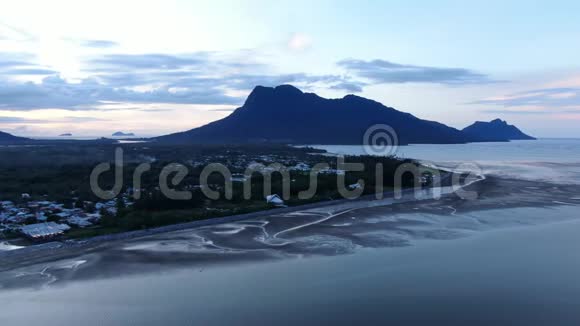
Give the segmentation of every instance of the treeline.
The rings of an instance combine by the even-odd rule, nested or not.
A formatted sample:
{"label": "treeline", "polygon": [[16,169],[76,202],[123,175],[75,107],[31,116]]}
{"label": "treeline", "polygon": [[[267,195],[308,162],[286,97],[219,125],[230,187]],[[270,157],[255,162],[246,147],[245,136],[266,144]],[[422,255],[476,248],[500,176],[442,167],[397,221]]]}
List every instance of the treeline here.
{"label": "treeline", "polygon": [[[117,199],[117,213],[113,214],[106,210],[101,210],[102,226],[131,230],[261,210],[270,208],[265,201],[264,173],[255,172],[249,180],[251,184],[249,198],[244,195],[244,182],[233,182],[232,199],[226,199],[226,184],[230,181],[218,173],[211,174],[207,181],[210,188],[220,194],[219,200],[209,200],[200,189],[200,176],[205,165],[211,163],[222,163],[234,173],[244,173],[246,166],[241,163],[257,162],[266,165],[277,162],[290,167],[298,163],[304,163],[312,167],[318,163],[325,163],[332,169],[342,169],[336,157],[325,155],[319,150],[278,145],[244,145],[222,146],[215,145],[175,146],[163,146],[147,143],[122,145],[124,156],[121,195]],[[106,144],[78,145],[61,146],[15,147],[0,149],[0,200],[20,200],[22,193],[28,193],[35,199],[43,199],[61,202],[67,207],[81,206],[92,211],[94,207],[83,203],[101,201],[91,189],[90,175],[96,165],[105,162],[111,163],[111,170],[102,174],[99,179],[99,187],[104,190],[112,189],[115,184],[114,156],[117,145]],[[417,167],[417,162],[390,157],[359,156],[348,156],[343,158],[345,163],[362,163],[365,170],[345,173],[345,186],[356,184],[361,179],[364,183],[364,194],[391,190],[395,184],[396,171],[404,164]],[[289,180],[285,180],[281,172],[272,172],[270,181],[271,193],[282,196],[285,182],[290,182],[290,198],[284,201],[288,205],[298,205],[310,202],[343,198],[338,188],[338,175],[334,173],[319,173],[316,177],[317,185],[315,194],[310,198],[299,198],[299,194],[312,186],[310,171],[291,170]],[[187,167],[188,173],[178,185],[169,184],[176,190],[191,192],[191,200],[171,200],[161,192],[159,179],[163,169],[170,163],[179,163]],[[127,207],[125,200],[134,193],[134,173],[141,163],[149,163],[151,169],[141,175],[140,198]],[[413,186],[418,178],[417,174],[407,173],[402,176],[401,183],[403,187]],[[382,178],[377,173],[377,165],[382,166]],[[172,179],[175,174],[170,174],[168,180]]]}

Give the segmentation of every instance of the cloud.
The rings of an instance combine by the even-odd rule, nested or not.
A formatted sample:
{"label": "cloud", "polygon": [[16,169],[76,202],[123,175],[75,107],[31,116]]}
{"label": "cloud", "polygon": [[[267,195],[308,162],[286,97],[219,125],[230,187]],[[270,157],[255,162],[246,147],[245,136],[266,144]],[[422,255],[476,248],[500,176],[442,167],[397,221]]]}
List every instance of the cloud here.
{"label": "cloud", "polygon": [[93,48],[110,48],[118,46],[119,44],[113,41],[105,40],[85,40],[80,42],[82,46]]}
{"label": "cloud", "polygon": [[60,108],[71,110],[94,110],[105,101],[141,103],[184,103],[207,104],[228,104],[239,103],[239,99],[225,95],[222,91],[214,89],[190,89],[175,91],[168,87],[162,87],[145,91],[140,91],[123,88],[114,88],[89,78],[77,83],[70,83],[58,76],[45,77],[39,84],[30,82],[17,84],[13,83],[0,84],[0,104],[4,110],[26,110]]}
{"label": "cloud", "polygon": [[20,117],[0,116],[0,124],[35,124],[58,123],[75,123],[92,122],[96,122],[111,121],[107,119],[96,118],[92,117],[62,117],[55,119],[32,119]]}
{"label": "cloud", "polygon": [[363,86],[367,84],[363,83],[349,82],[340,82],[340,83],[333,85],[328,88],[338,90],[344,90],[355,93],[358,93],[363,91]]}
{"label": "cloud", "polygon": [[0,76],[5,75],[13,76],[26,75],[49,75],[56,74],[59,72],[41,66],[34,63],[35,56],[27,53],[4,53],[0,55]]}
{"label": "cloud", "polygon": [[0,72],[1,74],[10,75],[48,75],[57,74],[58,72],[53,70],[40,68],[22,68],[20,69],[10,69],[3,71]]}
{"label": "cloud", "polygon": [[111,54],[96,58],[90,61],[91,64],[97,67],[97,71],[101,68],[109,68],[113,67],[118,68],[125,68],[132,69],[136,68],[159,69],[176,69],[202,65],[207,62],[209,58],[207,53],[198,53],[186,55],[173,55],[154,53],[156,54],[139,54],[135,55],[129,54]]}
{"label": "cloud", "polygon": [[580,88],[562,87],[560,88],[554,88],[538,89],[521,92],[495,97],[480,100],[472,102],[469,104],[492,105],[500,105],[505,107],[538,106],[549,108],[564,108],[574,106],[580,106]]}
{"label": "cloud", "polygon": [[[146,54],[109,54],[85,59],[82,71],[89,77],[72,82],[64,79],[55,71],[34,64],[34,56],[23,55],[0,56],[0,107],[4,110],[29,110],[57,108],[71,110],[101,110],[103,102],[135,103],[199,104],[206,105],[242,105],[246,93],[258,85],[275,86],[282,84],[293,84],[306,90],[322,87],[351,92],[360,92],[364,83],[354,81],[347,76],[333,75],[313,75],[304,73],[276,74],[269,73],[272,69],[268,66],[252,60],[215,52],[200,52],[177,55],[156,53]],[[50,75],[37,82],[22,82],[12,76]],[[2,80],[2,76],[11,78]]]}
{"label": "cloud", "polygon": [[303,88],[308,89],[315,86],[328,87],[339,90],[360,91],[363,84],[353,81],[346,77],[335,75],[312,75],[304,73],[280,74],[269,74],[270,67],[247,58],[252,57],[251,53],[244,52],[239,55],[227,55],[217,52],[199,52],[195,53],[177,55],[159,54],[138,54],[134,55],[124,54],[108,55],[92,59],[87,62],[93,72],[93,77],[105,84],[117,88],[138,88],[148,84],[155,89],[164,88],[170,91],[174,97],[187,93],[194,93],[200,96],[204,94],[215,98],[215,101],[191,102],[191,104],[241,104],[244,99],[225,95],[229,91],[249,91],[258,85],[275,86],[282,84],[294,84]]}
{"label": "cloud", "polygon": [[342,76],[332,75],[311,75],[303,73],[295,73],[293,74],[281,74],[277,75],[259,74],[234,74],[229,77],[226,82],[227,86],[234,89],[247,90],[259,85],[266,86],[276,86],[284,84],[293,84],[304,88],[308,88],[317,84],[323,84],[325,85],[344,82]]}
{"label": "cloud", "polygon": [[294,33],[290,38],[287,43],[287,48],[293,51],[302,51],[307,49],[311,47],[312,45],[312,39],[307,35],[299,33]]}
{"label": "cloud", "polygon": [[219,109],[212,109],[209,111],[218,112],[232,112],[237,109],[233,108],[221,108]]}
{"label": "cloud", "polygon": [[538,110],[483,110],[480,112],[491,114],[498,114],[502,115],[506,114],[511,115],[538,115],[549,114],[553,114],[554,112]]}
{"label": "cloud", "polygon": [[557,114],[562,115],[560,114],[573,115],[580,115],[580,107],[576,108],[562,109],[547,109],[541,107],[537,109],[519,109],[521,108],[515,109],[503,109],[505,110],[500,109],[482,110],[481,112],[490,114],[513,115],[553,115]]}
{"label": "cloud", "polygon": [[0,124],[13,124],[32,123],[39,123],[46,122],[45,120],[33,119],[29,119],[17,117],[6,117],[0,116]]}
{"label": "cloud", "polygon": [[8,68],[26,66],[31,66],[36,65],[32,61],[36,58],[32,55],[27,53],[18,53],[16,52],[8,53],[0,53],[0,68]]}
{"label": "cloud", "polygon": [[453,85],[474,84],[483,84],[495,82],[486,75],[462,68],[450,68],[434,67],[400,64],[378,59],[369,61],[352,59],[347,59],[338,62],[337,65],[344,68],[357,76],[370,80],[372,82],[381,84],[386,83],[433,83]]}

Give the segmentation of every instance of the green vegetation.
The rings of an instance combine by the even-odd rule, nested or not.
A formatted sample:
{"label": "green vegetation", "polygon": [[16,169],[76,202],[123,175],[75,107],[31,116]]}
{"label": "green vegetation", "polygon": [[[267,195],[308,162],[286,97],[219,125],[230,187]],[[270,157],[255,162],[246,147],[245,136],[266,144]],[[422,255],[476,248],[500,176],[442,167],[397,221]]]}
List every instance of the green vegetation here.
{"label": "green vegetation", "polygon": [[[200,178],[203,168],[212,163],[220,163],[227,167],[234,175],[243,174],[248,166],[258,164],[266,166],[277,163],[289,168],[282,171],[271,171],[271,193],[282,196],[285,182],[283,174],[288,172],[290,185],[290,198],[285,200],[285,205],[292,206],[313,202],[343,198],[337,186],[342,170],[336,158],[311,148],[297,148],[279,145],[242,145],[220,146],[201,145],[163,146],[152,143],[138,143],[118,145],[97,143],[82,144],[67,143],[63,145],[46,145],[34,147],[0,147],[0,200],[23,202],[22,193],[30,194],[32,200],[49,200],[63,204],[65,208],[79,208],[88,213],[100,213],[100,225],[96,227],[72,230],[67,235],[72,238],[86,237],[128,230],[133,230],[258,211],[273,208],[265,202],[264,173],[254,172],[248,180],[251,185],[248,199],[244,195],[244,182],[233,182],[232,199],[226,199],[226,184],[231,180],[218,173],[209,174],[208,187],[221,195],[218,200],[209,200],[200,189]],[[415,162],[391,157],[349,156],[344,158],[345,163],[363,163],[364,171],[352,172],[348,171],[343,175],[345,185],[356,184],[361,179],[364,183],[364,194],[376,193],[381,181],[384,191],[394,188],[395,172],[402,164],[409,163],[413,166],[418,166]],[[96,165],[104,162],[113,163],[116,148],[123,148],[123,185],[121,193],[116,199],[113,210],[96,208],[95,203],[104,201],[94,194],[90,186],[90,174]],[[174,190],[191,192],[191,198],[187,200],[171,200],[161,193],[159,179],[163,169],[171,163],[177,163],[187,167],[188,173],[177,185],[169,184]],[[317,187],[313,198],[302,199],[297,195],[311,187],[311,172],[306,168],[292,168],[298,165],[311,167],[323,162],[330,168],[316,175]],[[140,199],[134,200],[133,178],[135,170],[143,163],[149,163],[151,169],[142,174],[139,193]],[[102,174],[98,185],[103,189],[112,189],[115,181],[114,168]],[[402,186],[412,186],[418,177],[410,174],[403,175]],[[383,178],[377,177],[375,166],[382,164]],[[57,221],[59,217],[49,216],[49,221]],[[168,181],[175,177],[174,173],[169,175]]]}

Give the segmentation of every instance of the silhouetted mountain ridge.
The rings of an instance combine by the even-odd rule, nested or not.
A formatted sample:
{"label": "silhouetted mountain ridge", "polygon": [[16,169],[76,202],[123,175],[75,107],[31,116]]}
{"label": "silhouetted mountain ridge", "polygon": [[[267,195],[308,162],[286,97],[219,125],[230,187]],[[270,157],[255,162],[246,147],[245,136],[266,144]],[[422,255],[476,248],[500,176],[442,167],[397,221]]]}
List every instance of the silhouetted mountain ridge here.
{"label": "silhouetted mountain ridge", "polygon": [[395,130],[400,144],[427,143],[466,143],[474,140],[461,131],[437,122],[424,120],[369,99],[353,95],[349,95],[336,99],[325,99],[313,93],[305,93],[292,85],[282,85],[275,87],[256,86],[243,105],[227,117],[198,128],[155,138],[158,142],[179,143],[229,143],[268,142],[298,144],[362,144],[365,132],[369,127],[379,124],[387,124]]}

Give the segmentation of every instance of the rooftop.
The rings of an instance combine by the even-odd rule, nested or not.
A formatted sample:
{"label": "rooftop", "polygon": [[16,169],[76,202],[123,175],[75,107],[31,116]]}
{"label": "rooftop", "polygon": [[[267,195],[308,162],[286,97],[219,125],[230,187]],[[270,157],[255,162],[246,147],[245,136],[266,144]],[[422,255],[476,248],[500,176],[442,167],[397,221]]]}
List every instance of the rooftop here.
{"label": "rooftop", "polygon": [[47,223],[42,223],[27,225],[20,228],[20,231],[25,235],[31,238],[36,239],[44,238],[49,237],[53,237],[62,234],[70,228],[68,225],[58,224],[54,222],[49,222]]}

